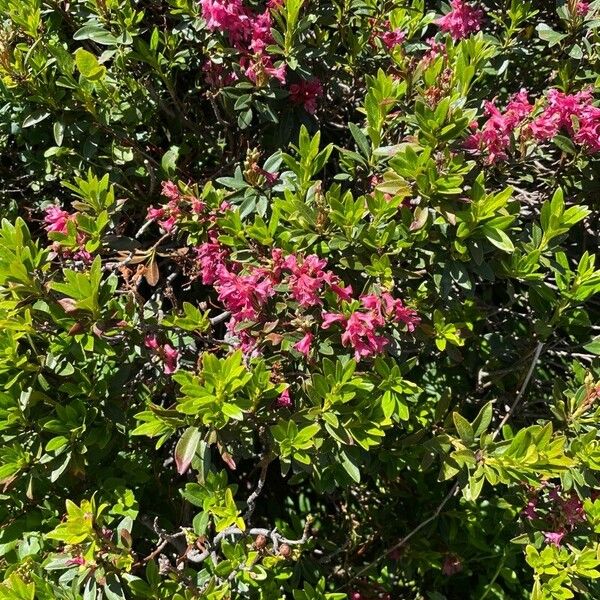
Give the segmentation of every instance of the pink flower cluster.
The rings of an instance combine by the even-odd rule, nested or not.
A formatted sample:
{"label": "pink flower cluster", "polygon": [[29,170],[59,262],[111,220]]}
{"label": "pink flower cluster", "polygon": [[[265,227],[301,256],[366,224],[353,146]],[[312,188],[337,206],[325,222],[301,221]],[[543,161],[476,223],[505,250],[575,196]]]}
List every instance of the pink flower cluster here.
{"label": "pink flower cluster", "polygon": [[600,108],[593,105],[593,98],[591,90],[586,90],[573,94],[566,94],[555,89],[550,89],[547,94],[547,106],[540,115],[535,118],[529,126],[529,130],[534,138],[538,140],[548,140],[553,138],[561,131],[568,133],[575,142],[590,152],[600,152]]}
{"label": "pink flower cluster", "polygon": [[341,339],[343,346],[354,348],[355,358],[358,362],[361,358],[382,353],[389,340],[381,333],[387,321],[391,320],[405,324],[409,332],[413,331],[420,321],[415,311],[404,306],[400,299],[394,299],[387,291],[379,296],[373,294],[360,296],[361,310],[356,310],[348,316],[341,313],[323,313],[322,329],[328,329],[333,323],[339,323],[344,329]]}
{"label": "pink flower cluster", "polygon": [[590,7],[590,3],[585,1],[579,1],[576,5],[576,11],[578,16],[582,16],[584,17],[589,13]]}
{"label": "pink flower cluster", "polygon": [[381,28],[376,20],[371,18],[370,23],[373,30],[370,37],[370,42],[374,47],[376,40],[380,40],[384,47],[391,51],[392,50],[403,43],[406,38],[406,33],[399,28],[392,29],[389,20],[384,22]]}
{"label": "pink flower cluster", "polygon": [[313,79],[300,81],[299,83],[292,84],[289,89],[290,99],[292,103],[303,106],[306,111],[311,114],[315,113],[317,106],[317,101],[323,94],[323,87],[321,83],[318,79],[314,78]]}
{"label": "pink flower cluster", "polygon": [[[213,285],[220,301],[231,316],[227,324],[228,331],[237,338],[238,344],[246,354],[257,351],[257,340],[248,328],[238,326],[245,322],[266,322],[268,303],[278,294],[290,294],[288,299],[298,304],[298,310],[308,310],[322,307],[327,293],[331,293],[330,302],[353,302],[353,291],[351,286],[347,286],[331,271],[327,269],[327,261],[315,255],[302,257],[292,254],[285,256],[281,249],[273,249],[269,263],[259,266],[245,266],[229,259],[227,251],[218,244],[215,232],[210,232],[210,241],[204,243],[197,249],[202,282],[207,285]],[[334,323],[339,323],[345,328],[340,340],[344,346],[353,348],[357,359],[381,353],[389,341],[383,334],[387,322],[402,323],[411,333],[419,322],[415,311],[404,306],[401,300],[395,299],[385,291],[380,296],[373,294],[361,296],[360,301],[362,307],[348,314],[323,311],[320,317],[322,329],[327,329]],[[298,352],[306,356],[310,354],[315,335],[306,324],[301,326],[303,337],[292,346]],[[293,327],[296,332],[299,328],[291,323],[279,322],[282,328]],[[318,315],[314,315],[308,319],[309,323]]]}
{"label": "pink flower cluster", "polygon": [[[561,493],[560,486],[555,486],[544,496],[548,504],[549,516],[551,523],[551,530],[543,532],[544,537],[547,543],[557,546],[561,544],[563,538],[579,524],[585,520],[585,516],[583,503],[575,493],[571,492],[568,496],[564,497]],[[521,513],[523,517],[530,521],[537,518],[543,518],[539,513],[538,503],[539,503],[538,491],[534,491],[533,495],[528,500],[527,505]]]}
{"label": "pink flower cluster", "polygon": [[[76,224],[76,213],[70,213],[62,209],[57,205],[51,205],[46,208],[44,217],[45,229],[48,233],[60,233],[66,235],[68,234],[68,225],[70,222]],[[79,248],[75,250],[65,247],[58,243],[53,243],[53,250],[64,257],[68,258],[72,258],[86,263],[92,261],[92,255],[85,249],[86,235],[82,232],[77,232],[76,240]]]}
{"label": "pink flower cluster", "polygon": [[[217,213],[208,209],[205,203],[200,199],[192,195],[186,195],[182,193],[177,185],[171,181],[164,181],[162,184],[162,195],[169,201],[157,208],[153,206],[149,207],[147,213],[147,219],[150,221],[156,221],[163,231],[170,233],[179,221],[188,217],[194,215],[202,222],[207,222],[211,223],[215,221],[217,217]],[[224,211],[229,209],[229,204],[225,202],[220,206],[220,211]]]}
{"label": "pink flower cluster", "polygon": [[156,335],[150,334],[145,337],[144,343],[147,348],[153,351],[155,355],[159,358],[163,365],[164,374],[171,374],[177,371],[179,354],[177,350],[167,343],[159,344]]}
{"label": "pink flower cluster", "polygon": [[474,124],[475,131],[465,140],[465,148],[476,153],[486,155],[488,163],[492,164],[500,160],[505,160],[507,156],[506,152],[510,145],[513,132],[533,110],[533,106],[529,103],[526,90],[522,90],[509,101],[503,113],[498,109],[493,101],[486,101],[485,108],[488,118],[481,128]]}
{"label": "pink flower cluster", "polygon": [[471,34],[480,30],[483,17],[483,11],[473,7],[468,4],[463,0],[451,0],[451,11],[436,21],[441,30],[449,33],[454,41],[457,41],[467,37]]}
{"label": "pink flower cluster", "polygon": [[[273,42],[271,33],[272,21],[271,14],[269,6],[263,13],[256,14],[244,6],[242,0],[201,0],[202,15],[206,22],[207,28],[212,31],[218,30],[227,34],[230,41],[234,48],[243,53],[240,63],[247,77],[256,84],[261,84],[264,76],[274,77],[284,84],[286,72],[285,63],[278,67],[274,66],[272,57],[266,53],[267,46]],[[276,10],[278,5],[274,5],[272,9]]]}
{"label": "pink flower cluster", "polygon": [[272,253],[277,272],[287,274],[288,283],[292,296],[303,309],[322,305],[321,294],[326,285],[342,300],[351,300],[352,286],[344,287],[337,276],[330,271],[325,269],[328,261],[319,258],[315,255],[311,255],[299,260],[297,256],[291,255],[284,258],[281,250],[275,249]]}
{"label": "pink flower cluster", "polygon": [[223,64],[214,62],[210,59],[207,59],[202,68],[205,75],[205,80],[212,88],[219,88],[233,85],[238,79],[236,74],[226,70]]}

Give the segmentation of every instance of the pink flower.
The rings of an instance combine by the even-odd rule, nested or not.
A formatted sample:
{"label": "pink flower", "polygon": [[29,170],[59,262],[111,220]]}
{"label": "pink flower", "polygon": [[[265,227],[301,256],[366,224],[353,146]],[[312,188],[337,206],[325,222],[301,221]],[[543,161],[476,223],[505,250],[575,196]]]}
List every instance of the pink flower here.
{"label": "pink flower", "polygon": [[361,357],[366,357],[382,353],[388,342],[386,338],[376,333],[376,330],[384,325],[383,321],[375,312],[363,313],[356,310],[348,319],[345,330],[341,337],[342,345],[346,347],[351,347],[354,349],[355,359],[358,363]]}
{"label": "pink flower", "polygon": [[163,208],[156,208],[152,206],[148,208],[147,215],[147,220],[153,220],[162,219],[165,215],[165,209]]}
{"label": "pink flower", "polygon": [[590,6],[589,2],[581,1],[576,3],[576,13],[580,16],[586,16],[590,10]]}
{"label": "pink flower", "polygon": [[80,248],[72,254],[74,260],[80,261],[84,263],[92,263],[92,254],[83,247]]}
{"label": "pink flower", "polygon": [[257,320],[261,310],[267,302],[275,293],[270,273],[263,269],[253,268],[249,274],[241,275],[231,272],[222,264],[217,266],[216,271],[215,287],[218,293],[218,298],[231,313],[234,319],[238,322],[246,320]]}
{"label": "pink flower", "polygon": [[421,59],[425,66],[429,66],[437,57],[446,53],[446,47],[444,43],[438,42],[433,38],[428,38],[426,41],[430,48],[423,57],[422,59]]}
{"label": "pink flower", "polygon": [[315,255],[306,256],[303,261],[299,264],[295,256],[292,255],[286,258],[284,264],[291,272],[289,283],[293,297],[301,306],[305,308],[322,304],[322,302],[319,294],[324,284],[327,280],[328,274],[323,270],[327,263],[325,259],[320,259]]}
{"label": "pink flower", "polygon": [[452,10],[444,16],[437,20],[436,23],[442,30],[449,33],[455,42],[466,37],[472,33],[480,30],[483,16],[483,11],[472,7],[463,0],[451,0],[451,4]]}
{"label": "pink flower", "polygon": [[165,374],[171,374],[177,371],[179,352],[167,343],[160,345],[155,334],[147,334],[144,340],[144,345],[155,353],[161,360],[163,364],[163,370]]}
{"label": "pink flower", "polygon": [[297,351],[307,356],[309,355],[311,349],[311,345],[314,337],[313,333],[307,332],[302,339],[293,346]]}
{"label": "pink flower", "polygon": [[249,16],[248,11],[244,8],[241,0],[201,0],[202,15],[206,22],[207,29],[211,31],[219,30],[227,33],[230,39],[234,45],[238,44],[243,38],[247,36]]}
{"label": "pink flower", "polygon": [[76,556],[68,560],[67,563],[69,565],[78,565],[80,566],[85,565],[86,561],[84,557],[80,556]]}
{"label": "pink flower", "polygon": [[178,351],[168,344],[164,344],[160,353],[164,363],[164,374],[170,374],[174,373],[177,369],[178,365],[178,359],[179,355]]}
{"label": "pink flower", "polygon": [[274,67],[272,58],[267,55],[260,55],[255,59],[250,59],[245,57],[240,61],[240,65],[245,69],[245,75],[256,85],[264,85],[264,76],[272,77],[280,81],[281,85],[286,83],[286,66],[284,62],[278,67]]}
{"label": "pink flower", "polygon": [[177,203],[181,196],[178,186],[174,182],[170,181],[162,181],[162,195],[169,199],[171,201]]}
{"label": "pink flower", "polygon": [[[406,38],[406,33],[397,27],[396,29],[387,31],[379,35],[379,38],[383,43],[389,50],[393,50],[397,46],[402,44]],[[386,26],[388,27],[391,25],[387,21]]]}
{"label": "pink flower", "polygon": [[445,556],[442,566],[442,573],[447,576],[451,576],[461,571],[463,567],[459,557],[453,554],[449,554]]}
{"label": "pink flower", "polygon": [[204,285],[212,285],[217,279],[217,270],[219,266],[224,266],[227,255],[227,250],[222,247],[216,240],[216,236],[214,236],[212,241],[201,244],[196,250],[201,269],[201,280]]}
{"label": "pink flower", "polygon": [[276,401],[276,408],[291,408],[293,403],[290,397],[289,388],[286,388],[280,395]]}
{"label": "pink flower", "polygon": [[46,213],[44,218],[45,228],[47,232],[59,232],[65,234],[67,233],[67,223],[75,219],[75,215],[63,210],[57,205],[50,205],[45,210]]}
{"label": "pink flower", "polygon": [[345,324],[347,320],[343,314],[331,313],[322,313],[322,318],[323,320],[321,325],[323,329],[328,329],[332,324],[336,323],[340,323]]}
{"label": "pink flower", "polygon": [[259,166],[258,164],[254,163],[252,166],[252,171],[260,175],[265,178],[266,184],[268,186],[272,186],[276,184],[279,178],[279,173],[274,171],[274,173],[267,171]]}
{"label": "pink flower", "polygon": [[332,291],[337,295],[339,299],[346,301],[350,301],[352,299],[353,289],[351,285],[345,287],[341,286],[337,283],[328,282]]}
{"label": "pink flower", "polygon": [[561,500],[561,510],[562,516],[566,525],[569,529],[573,529],[578,524],[585,520],[585,517],[583,504],[576,494],[572,493],[570,497],[566,500]]}
{"label": "pink flower", "polygon": [[527,504],[526,507],[522,510],[521,515],[528,520],[534,520],[537,516],[537,499],[530,499]]}
{"label": "pink flower", "polygon": [[574,142],[582,146],[591,152],[600,152],[600,108],[593,105],[593,97],[591,91],[586,90],[573,94],[566,94],[555,89],[550,89],[547,94],[548,105],[544,110],[528,127],[528,131],[538,140],[545,140],[552,139],[562,130],[566,131],[572,138]]}
{"label": "pink flower", "polygon": [[405,306],[401,299],[395,299],[388,293],[382,294],[382,298],[385,303],[387,315],[392,317],[395,321],[404,323],[407,327],[407,330],[412,333],[421,320],[416,311]]}
{"label": "pink flower", "polygon": [[160,227],[167,233],[171,232],[175,226],[177,222],[177,215],[173,214],[171,214],[167,219],[160,221],[159,222]]}
{"label": "pink flower", "polygon": [[315,113],[317,106],[317,99],[323,95],[323,87],[321,83],[318,79],[314,78],[310,80],[304,80],[298,83],[292,84],[289,89],[290,93],[290,100],[295,104],[302,105],[307,112],[311,114]]}
{"label": "pink flower", "polygon": [[480,130],[476,129],[465,141],[465,148],[479,154],[487,155],[487,162],[491,164],[507,158],[507,150],[510,146],[512,133],[533,110],[533,106],[529,103],[526,90],[522,90],[508,102],[504,114],[498,109],[493,101],[485,103],[485,110],[489,117]]}
{"label": "pink flower", "polygon": [[559,547],[565,534],[564,531],[559,531],[555,532],[543,532],[546,543]]}
{"label": "pink flower", "polygon": [[249,45],[251,50],[255,53],[259,54],[264,52],[267,46],[271,44],[273,40],[271,33],[272,21],[270,12],[267,9],[264,13],[257,15],[254,19],[250,21],[250,34],[251,40]]}

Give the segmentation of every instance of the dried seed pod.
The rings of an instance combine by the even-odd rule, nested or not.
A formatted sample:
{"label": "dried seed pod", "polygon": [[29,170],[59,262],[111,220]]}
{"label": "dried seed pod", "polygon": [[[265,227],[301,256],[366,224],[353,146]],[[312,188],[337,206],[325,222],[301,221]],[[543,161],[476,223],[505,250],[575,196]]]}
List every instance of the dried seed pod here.
{"label": "dried seed pod", "polygon": [[266,547],[267,543],[267,539],[265,535],[261,534],[259,534],[256,538],[254,542],[254,547],[258,550],[264,549]]}

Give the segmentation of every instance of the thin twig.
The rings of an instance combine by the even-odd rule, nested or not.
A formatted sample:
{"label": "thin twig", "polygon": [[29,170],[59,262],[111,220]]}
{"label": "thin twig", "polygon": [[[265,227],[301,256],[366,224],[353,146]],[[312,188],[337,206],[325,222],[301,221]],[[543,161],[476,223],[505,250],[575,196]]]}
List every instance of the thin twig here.
{"label": "thin twig", "polygon": [[247,509],[244,518],[247,522],[251,518],[256,506],[256,501],[262,492],[266,480],[268,468],[274,457],[268,454],[262,457],[260,475],[255,489],[250,495],[247,500]]}
{"label": "thin twig", "polygon": [[365,573],[380,562],[384,557],[404,546],[413,536],[437,518],[447,503],[457,492],[459,488],[458,483],[455,483],[436,509],[435,512],[409,532],[408,534],[392,547],[387,549],[384,554],[380,555],[373,561],[366,566],[357,573],[341,587],[345,587]]}
{"label": "thin twig", "polygon": [[501,421],[492,435],[492,439],[496,438],[504,426],[509,420],[519,404],[527,388],[536,366],[544,346],[543,342],[538,342],[534,354],[533,359],[530,366],[524,381],[513,403],[504,417]]}

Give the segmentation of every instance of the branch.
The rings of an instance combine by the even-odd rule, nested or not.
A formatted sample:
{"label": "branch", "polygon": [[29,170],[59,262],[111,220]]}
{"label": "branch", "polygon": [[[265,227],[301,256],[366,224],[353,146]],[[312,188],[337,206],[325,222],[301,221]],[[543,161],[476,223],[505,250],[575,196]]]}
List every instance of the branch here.
{"label": "branch", "polygon": [[255,509],[256,501],[262,492],[267,475],[268,468],[274,457],[267,454],[261,459],[261,470],[258,482],[256,488],[248,498],[247,501],[247,509],[244,517],[245,521],[250,519]]}
{"label": "branch", "polygon": [[530,366],[524,381],[513,403],[506,414],[497,427],[492,435],[492,439],[496,438],[504,426],[511,417],[519,404],[528,386],[544,346],[543,342],[538,342],[534,354],[533,359]]}

